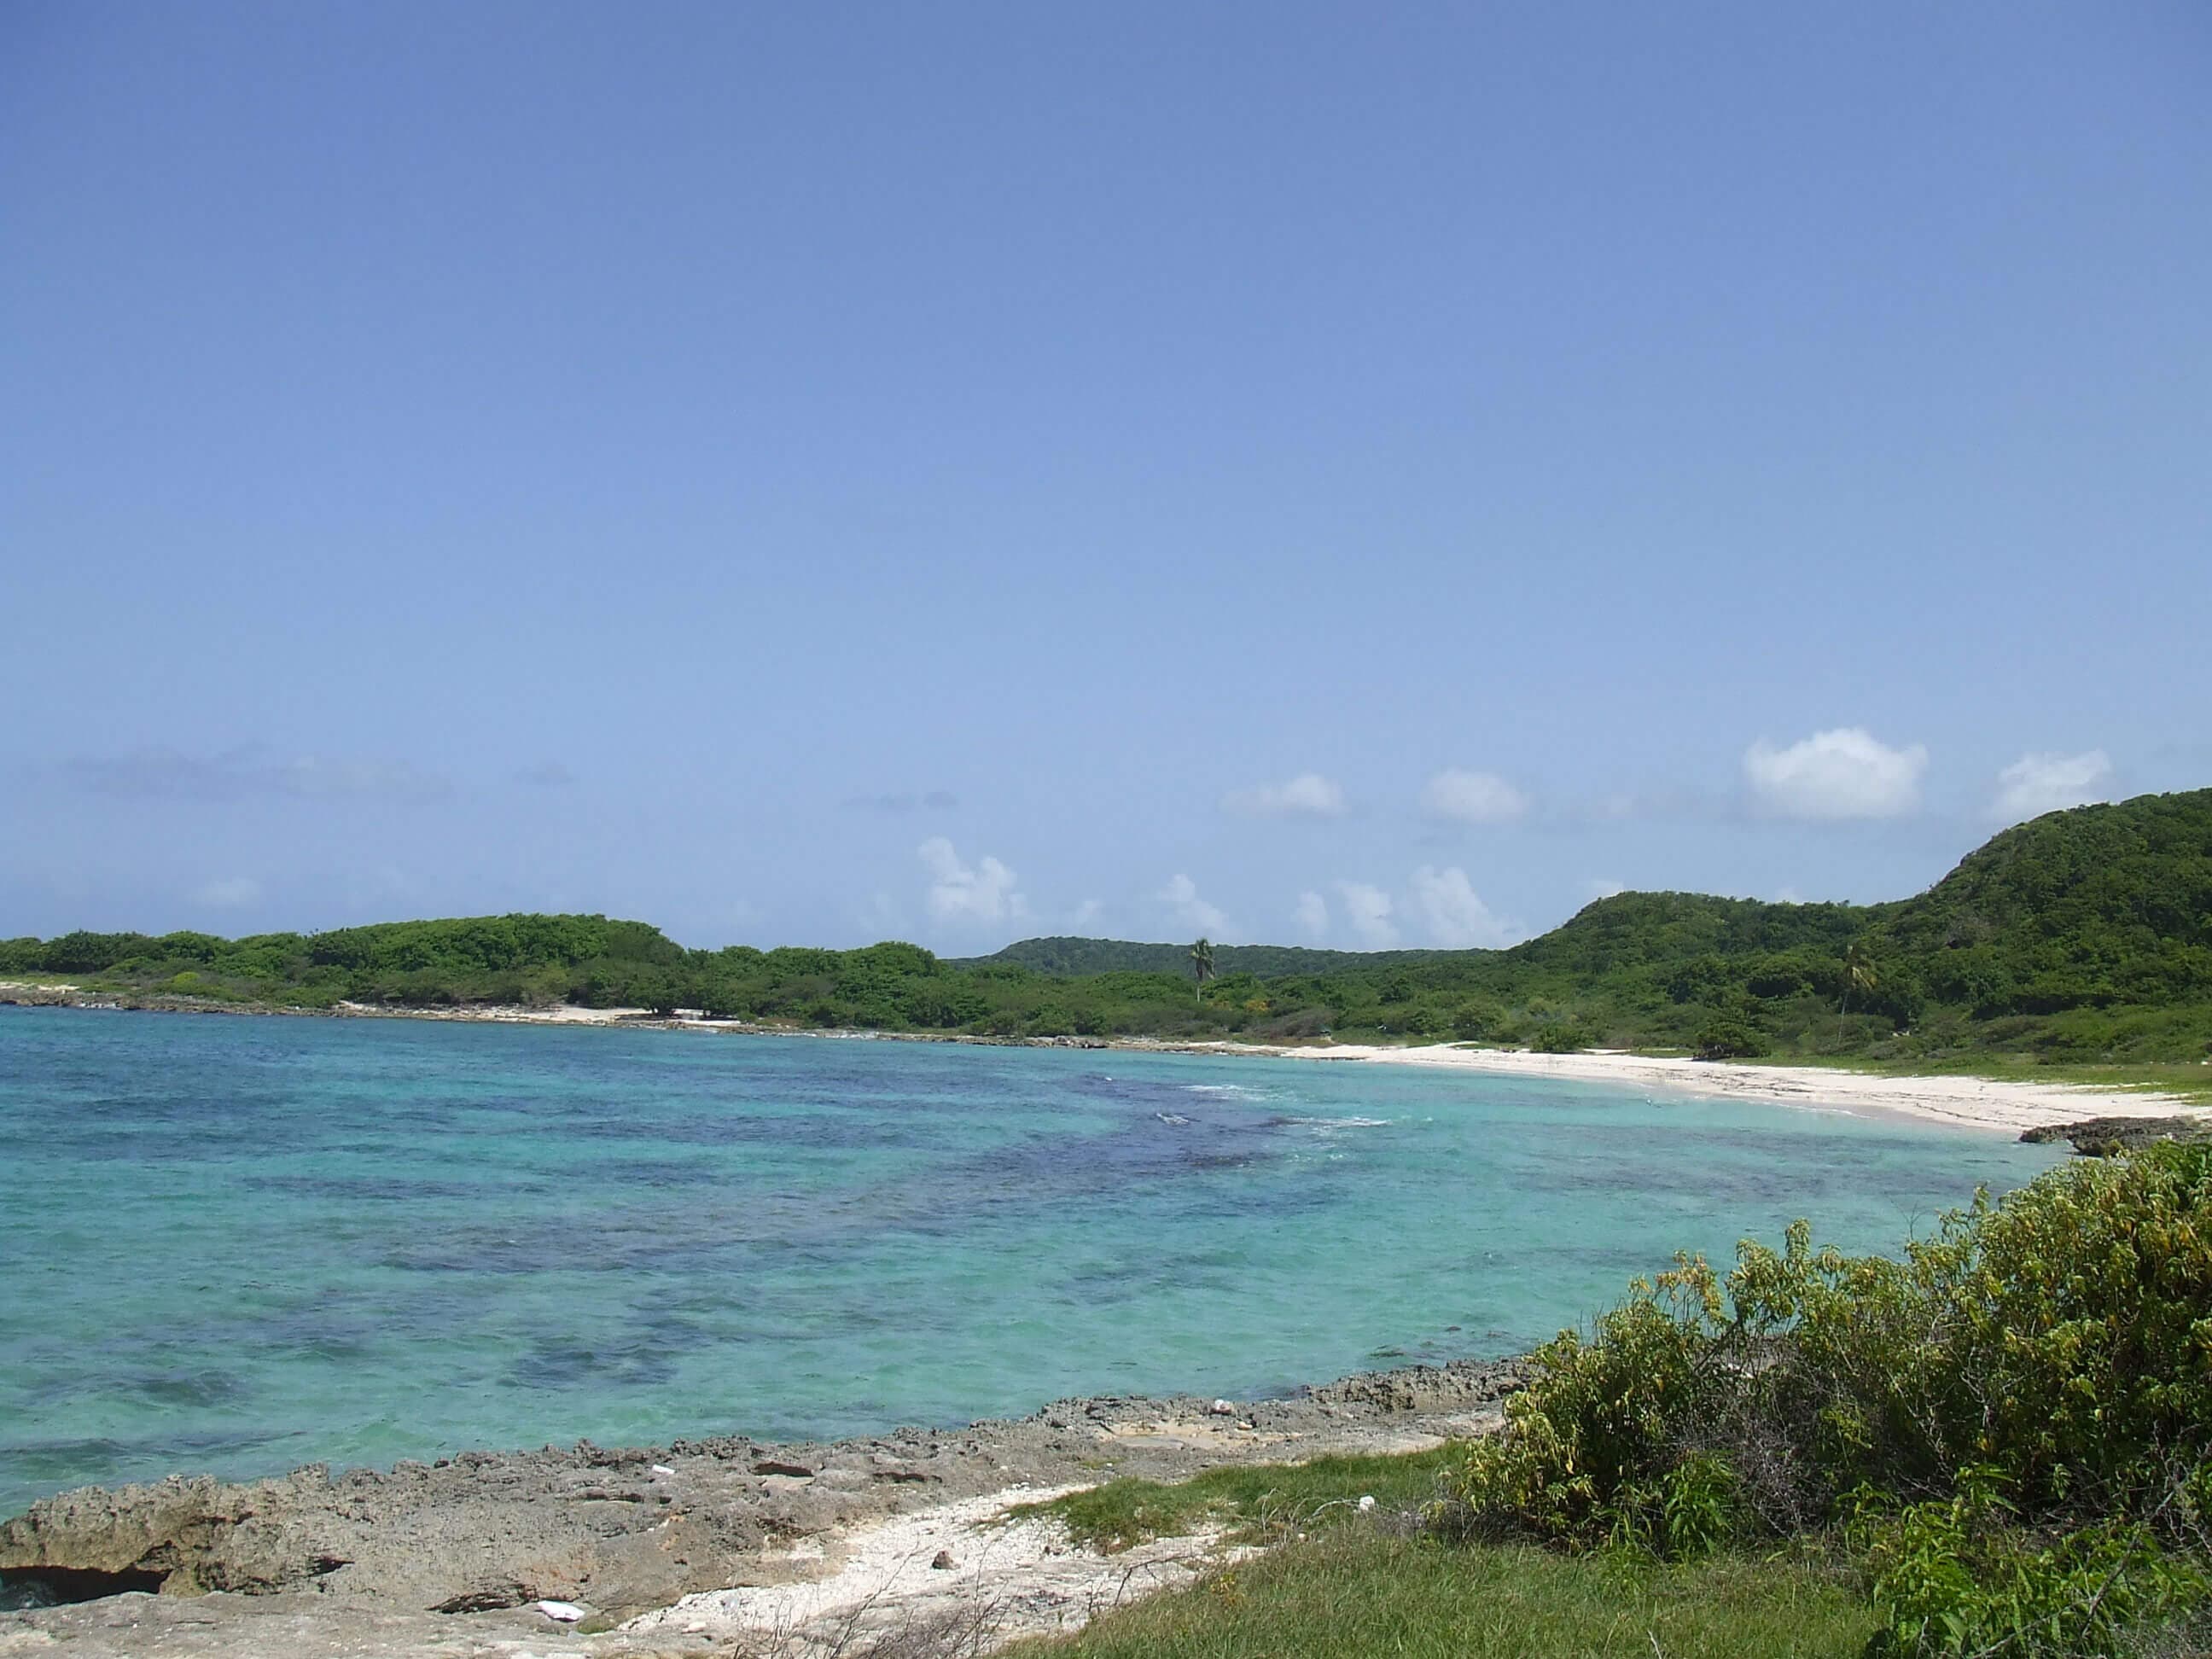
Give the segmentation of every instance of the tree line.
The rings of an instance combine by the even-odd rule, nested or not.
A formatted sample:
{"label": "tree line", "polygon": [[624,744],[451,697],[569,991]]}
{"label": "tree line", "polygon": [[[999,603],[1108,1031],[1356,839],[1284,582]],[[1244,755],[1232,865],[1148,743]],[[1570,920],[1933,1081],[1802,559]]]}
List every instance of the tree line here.
{"label": "tree line", "polygon": [[0,941],[0,974],[64,975],[135,994],[314,1008],[350,1000],[393,1006],[569,1003],[793,1025],[1000,1036],[1458,1041],[1562,1050],[1593,1046],[1680,1048],[1714,1055],[1847,1055],[1917,1060],[2002,1050],[2059,1060],[2203,1059],[2212,1048],[2212,790],[2057,812],[1996,836],[1927,893],[1881,905],[1786,904],[1680,893],[1628,893],[1598,901],[1551,933],[1509,950],[1363,953],[1090,940],[1030,940],[989,957],[951,961],[892,940],[860,949],[688,950],[648,924],[591,915],[513,915],[401,922],[228,939],[199,933],[87,933]]}

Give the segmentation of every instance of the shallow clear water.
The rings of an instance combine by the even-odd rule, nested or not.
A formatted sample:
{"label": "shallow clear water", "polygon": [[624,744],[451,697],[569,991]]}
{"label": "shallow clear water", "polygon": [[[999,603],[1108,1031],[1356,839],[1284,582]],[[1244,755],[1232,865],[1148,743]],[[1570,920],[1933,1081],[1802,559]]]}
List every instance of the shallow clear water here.
{"label": "shallow clear water", "polygon": [[795,1438],[1028,1412],[1066,1394],[1182,1390],[1243,1396],[1409,1359],[1518,1351],[1614,1297],[1628,1276],[1808,1217],[1822,1242],[1886,1249],[1984,1183],[2003,1189],[2052,1163],[2048,1149],[1848,1115],[1379,1066],[619,1030],[0,1008],[0,1515],[57,1487],[204,1470],[234,1476],[590,1437],[613,1445],[722,1431]]}

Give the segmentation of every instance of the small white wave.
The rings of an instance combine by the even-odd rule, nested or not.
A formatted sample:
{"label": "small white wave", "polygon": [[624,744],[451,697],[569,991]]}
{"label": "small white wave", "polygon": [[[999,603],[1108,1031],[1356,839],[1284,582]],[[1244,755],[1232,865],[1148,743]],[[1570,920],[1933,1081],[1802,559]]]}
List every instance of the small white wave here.
{"label": "small white wave", "polygon": [[1233,1084],[1194,1084],[1183,1085],[1184,1091],[1200,1094],[1253,1099],[1264,1099],[1272,1097],[1266,1091],[1247,1085]]}
{"label": "small white wave", "polygon": [[1310,1116],[1306,1117],[1287,1117],[1280,1121],[1285,1124],[1310,1127],[1324,1133],[1343,1129],[1384,1127],[1390,1126],[1392,1121],[1354,1115],[1345,1117]]}
{"label": "small white wave", "polygon": [[1155,1113],[1155,1117],[1163,1123],[1173,1126],[1188,1125],[1192,1120],[1180,1114],[1164,1113]]}

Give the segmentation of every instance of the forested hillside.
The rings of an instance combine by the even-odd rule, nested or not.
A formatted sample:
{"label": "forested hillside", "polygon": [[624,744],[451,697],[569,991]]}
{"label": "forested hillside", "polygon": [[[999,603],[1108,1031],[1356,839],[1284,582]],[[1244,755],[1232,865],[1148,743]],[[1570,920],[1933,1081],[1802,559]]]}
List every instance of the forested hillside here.
{"label": "forested hillside", "polygon": [[2045,1013],[2129,1003],[2155,1005],[2212,995],[2212,790],[2056,813],[2006,830],[1973,853],[1930,892],[1893,908],[1873,934],[1874,949],[1919,968],[1929,999],[1968,1008],[1978,1017]]}
{"label": "forested hillside", "polygon": [[647,924],[596,917],[525,915],[411,922],[224,940],[205,934],[83,934],[0,943],[0,974],[62,975],[129,994],[315,1007],[348,1000],[397,1006],[562,1002],[705,1013],[770,1024],[1018,1036],[1139,1035],[1171,1038],[1456,1040],[1564,1050],[1593,1044],[1929,1061],[1999,1052],[2068,1062],[2203,1060],[2212,1052],[2212,789],[2057,812],[1999,834],[1925,894],[1883,905],[1780,904],[1678,893],[1626,893],[1593,903],[1553,932],[1507,951],[1346,952],[1260,946],[1216,946],[1213,978],[1196,981],[1189,946],[1060,939],[1025,941],[993,957],[955,962],[896,941],[858,950],[686,950]]}
{"label": "forested hillside", "polygon": [[[1190,946],[1186,944],[1155,944],[1052,935],[1018,941],[987,957],[948,959],[948,965],[966,969],[990,966],[1018,966],[1058,977],[1075,977],[1111,972],[1164,973],[1176,976],[1190,971]],[[1218,972],[1274,976],[1398,965],[1464,953],[1428,949],[1359,952],[1295,946],[1215,945],[1212,948]]]}

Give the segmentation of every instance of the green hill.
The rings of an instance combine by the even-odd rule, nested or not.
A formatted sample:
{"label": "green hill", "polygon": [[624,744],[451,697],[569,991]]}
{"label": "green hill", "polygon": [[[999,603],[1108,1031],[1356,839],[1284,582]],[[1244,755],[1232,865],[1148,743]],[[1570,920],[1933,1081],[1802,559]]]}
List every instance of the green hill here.
{"label": "green hill", "polygon": [[1931,998],[1969,1007],[1981,1018],[2130,1004],[2162,1004],[2212,997],[2212,789],[2056,812],[2006,830],[1969,855],[1931,891],[1896,907],[1874,933],[1877,949],[1918,969]]}
{"label": "green hill", "polygon": [[626,995],[642,979],[687,970],[693,955],[649,925],[592,915],[510,915],[375,924],[309,934],[271,933],[230,940],[191,931],[167,934],[73,933],[46,941],[21,939],[0,943],[0,970],[89,976],[135,989],[234,1001],[267,1001],[313,1007],[349,999],[398,1004],[603,1002]]}
{"label": "green hill", "polygon": [[1200,989],[1191,980],[1188,945],[1060,938],[1026,940],[987,957],[951,961],[895,941],[858,950],[688,951],[647,924],[586,915],[462,918],[224,940],[205,934],[82,933],[0,942],[0,972],[64,974],[122,992],[315,1007],[346,999],[401,1006],[508,1002],[684,1008],[767,1023],[1013,1036],[1444,1038],[1562,1049],[1592,1044],[1929,1064],[2004,1054],[2063,1063],[2202,1060],[2212,1053],[2212,789],[2057,812],[1999,834],[1924,894],[1875,906],[1772,903],[1682,893],[1626,893],[1592,903],[1552,933],[1504,951],[1350,952],[1265,945],[1216,947],[1217,978]]}
{"label": "green hill", "polygon": [[[1189,944],[1141,943],[1054,935],[1020,940],[988,957],[948,960],[948,966],[968,969],[992,963],[1018,966],[1056,977],[1074,977],[1109,972],[1159,973],[1179,975],[1190,972]],[[1423,949],[1359,952],[1293,946],[1217,945],[1214,948],[1217,972],[1269,976],[1321,973],[1379,965],[1431,961],[1441,957],[1468,953]]]}
{"label": "green hill", "polygon": [[1784,903],[1674,892],[1626,892],[1594,902],[1558,929],[1512,948],[1507,957],[1521,964],[1590,975],[1711,955],[1728,957],[1808,948],[1838,951],[1866,927],[1880,909],[1837,903]]}

